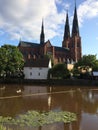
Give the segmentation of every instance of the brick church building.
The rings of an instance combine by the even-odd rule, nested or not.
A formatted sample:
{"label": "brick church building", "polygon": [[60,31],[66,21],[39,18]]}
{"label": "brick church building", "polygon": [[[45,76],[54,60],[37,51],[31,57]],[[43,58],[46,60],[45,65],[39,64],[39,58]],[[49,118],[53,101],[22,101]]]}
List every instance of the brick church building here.
{"label": "brick church building", "polygon": [[55,46],[53,46],[49,40],[45,42],[45,38],[44,27],[43,21],[42,24],[40,38],[40,43],[38,44],[39,43],[34,43],[30,42],[20,41],[18,46],[20,51],[21,51],[24,57],[25,62],[26,61],[31,60],[29,61],[33,61],[37,59],[38,61],[38,59],[43,58],[47,55],[51,56],[53,60],[54,65],[55,64],[60,63],[66,63],[70,62],[69,63],[73,62],[73,63],[78,61],[81,57],[82,56],[81,47],[81,38],[79,32],[78,20],[77,13],[76,5],[75,5],[73,21],[72,27],[72,31],[70,35],[70,31],[69,20],[68,13],[67,11],[65,26],[64,30],[64,34],[62,42],[62,46],[61,47]]}

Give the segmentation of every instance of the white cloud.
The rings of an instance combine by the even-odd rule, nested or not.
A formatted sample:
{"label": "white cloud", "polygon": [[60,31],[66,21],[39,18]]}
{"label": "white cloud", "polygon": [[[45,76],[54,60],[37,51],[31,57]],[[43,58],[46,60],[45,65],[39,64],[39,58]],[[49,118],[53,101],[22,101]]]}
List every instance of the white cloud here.
{"label": "white cloud", "polygon": [[[9,39],[17,39],[28,40],[26,41],[31,40],[29,41],[38,40],[39,42],[40,35],[42,18],[44,19],[45,33],[46,40],[53,38],[55,36],[60,36],[64,29],[61,30],[61,25],[63,24],[64,27],[66,15],[66,9],[68,9],[70,13],[70,5],[68,2],[66,3],[62,0],[51,0],[51,3],[50,0],[0,0],[0,27],[1,31],[3,31],[3,35],[7,33],[9,37]],[[77,9],[79,21],[80,25],[81,23],[81,26],[85,19],[89,19],[98,16],[98,0],[87,0],[81,4]],[[60,12],[58,12],[57,6],[60,6]],[[2,34],[2,33],[0,33],[0,37]]]}
{"label": "white cloud", "polygon": [[96,17],[98,17],[98,0],[87,0],[81,4],[78,8],[78,12],[79,22],[81,26],[84,21],[85,20],[90,19]]}
{"label": "white cloud", "polygon": [[42,18],[44,18],[45,28],[46,40],[52,38],[57,35],[58,35],[59,32],[58,29],[64,20],[65,18],[65,13],[63,9],[62,10],[60,13],[58,13],[56,5],[56,1],[57,2],[60,4],[61,4],[61,0],[51,0],[51,3],[50,0],[13,0],[0,0],[0,28],[4,30],[6,34],[7,32],[8,34],[10,39],[19,39],[20,37],[24,40],[25,38],[25,40],[29,39],[33,41],[34,40],[38,39],[39,40],[40,33],[41,27]]}

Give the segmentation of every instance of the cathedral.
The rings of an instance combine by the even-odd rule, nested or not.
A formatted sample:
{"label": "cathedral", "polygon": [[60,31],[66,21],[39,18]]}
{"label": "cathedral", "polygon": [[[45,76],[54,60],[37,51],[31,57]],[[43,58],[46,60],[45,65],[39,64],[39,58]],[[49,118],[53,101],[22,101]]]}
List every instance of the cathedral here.
{"label": "cathedral", "polygon": [[68,11],[66,15],[66,20],[65,24],[64,33],[61,45],[61,47],[55,46],[53,46],[49,40],[47,41],[45,41],[44,25],[42,20],[42,23],[40,37],[40,43],[34,43],[30,42],[20,41],[18,46],[20,50],[24,57],[24,59],[26,62],[30,60],[31,61],[37,60],[42,58],[42,60],[45,56],[49,55],[47,56],[51,57],[54,65],[60,63],[74,63],[78,61],[80,59],[81,59],[82,54],[81,49],[82,51],[81,46],[81,38],[79,32],[78,20],[77,13],[76,5],[75,5],[73,21],[72,27],[72,31],[70,34],[70,29],[69,22]]}

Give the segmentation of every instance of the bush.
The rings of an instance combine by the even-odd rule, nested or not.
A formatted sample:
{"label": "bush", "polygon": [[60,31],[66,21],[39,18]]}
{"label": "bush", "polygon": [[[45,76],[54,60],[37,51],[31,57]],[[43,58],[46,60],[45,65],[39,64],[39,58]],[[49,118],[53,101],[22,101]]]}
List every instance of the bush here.
{"label": "bush", "polygon": [[64,64],[56,64],[53,68],[49,70],[48,74],[48,78],[51,78],[52,75],[52,78],[59,79],[63,79],[70,78],[70,74],[69,70],[68,70],[66,65]]}

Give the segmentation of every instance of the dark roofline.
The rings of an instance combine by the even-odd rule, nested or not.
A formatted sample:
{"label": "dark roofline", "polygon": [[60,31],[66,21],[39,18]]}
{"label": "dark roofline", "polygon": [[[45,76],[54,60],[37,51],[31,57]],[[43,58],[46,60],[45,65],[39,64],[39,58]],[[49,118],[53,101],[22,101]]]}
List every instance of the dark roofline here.
{"label": "dark roofline", "polygon": [[43,58],[41,59],[42,58],[38,59],[32,60],[27,60],[24,65],[24,67],[48,67],[49,63],[49,58]]}
{"label": "dark roofline", "polygon": [[64,51],[69,52],[70,51],[69,48],[60,47],[54,46],[55,50],[58,51]]}
{"label": "dark roofline", "polygon": [[18,47],[21,47],[19,46],[24,47],[31,47],[36,46],[40,46],[40,44],[38,43],[28,42],[24,41],[20,41]]}

